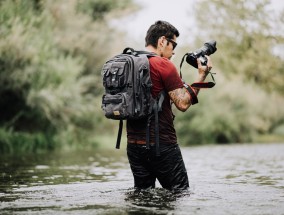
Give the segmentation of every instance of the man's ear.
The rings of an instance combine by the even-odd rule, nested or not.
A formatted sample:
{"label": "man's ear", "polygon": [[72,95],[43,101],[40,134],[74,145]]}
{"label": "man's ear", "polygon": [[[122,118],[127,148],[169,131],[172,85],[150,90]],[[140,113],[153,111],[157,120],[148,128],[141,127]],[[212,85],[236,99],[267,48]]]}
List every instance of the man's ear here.
{"label": "man's ear", "polygon": [[158,41],[158,47],[164,47],[165,37],[166,36],[163,36],[159,38]]}

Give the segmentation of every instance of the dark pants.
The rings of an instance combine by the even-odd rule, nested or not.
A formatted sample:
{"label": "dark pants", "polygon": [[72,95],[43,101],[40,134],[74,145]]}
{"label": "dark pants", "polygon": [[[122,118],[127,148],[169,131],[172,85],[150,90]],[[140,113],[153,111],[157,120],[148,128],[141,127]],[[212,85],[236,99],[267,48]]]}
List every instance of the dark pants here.
{"label": "dark pants", "polygon": [[128,158],[130,165],[134,178],[134,184],[135,188],[141,189],[154,188],[156,179],[160,182],[161,186],[169,190],[183,190],[189,188],[188,178],[186,170],[181,153],[180,149],[178,144],[160,144],[160,149],[161,155],[156,157],[155,145],[150,147],[150,149],[146,149],[145,145],[134,144],[128,143],[127,148],[127,152]]}

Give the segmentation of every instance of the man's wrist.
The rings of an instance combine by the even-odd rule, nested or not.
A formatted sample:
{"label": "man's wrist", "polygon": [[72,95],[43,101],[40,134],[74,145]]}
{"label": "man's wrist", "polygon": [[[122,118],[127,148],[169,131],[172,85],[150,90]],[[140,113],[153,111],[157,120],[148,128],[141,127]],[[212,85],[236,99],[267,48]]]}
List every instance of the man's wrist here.
{"label": "man's wrist", "polygon": [[197,82],[204,82],[206,78],[206,75],[204,74],[200,74],[198,78]]}

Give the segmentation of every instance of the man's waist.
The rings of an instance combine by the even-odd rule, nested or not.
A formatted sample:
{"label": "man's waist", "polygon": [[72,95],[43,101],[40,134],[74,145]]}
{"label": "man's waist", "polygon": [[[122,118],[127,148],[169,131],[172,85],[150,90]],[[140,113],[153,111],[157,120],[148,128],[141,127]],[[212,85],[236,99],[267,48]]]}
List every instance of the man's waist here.
{"label": "man's waist", "polygon": [[[145,145],[146,145],[146,141],[144,140],[128,140],[127,142],[130,144]],[[165,145],[171,144],[169,145],[173,144],[176,144],[176,142],[166,142],[162,141],[162,143],[160,140],[160,144],[167,144]],[[148,143],[151,145],[155,145],[155,142],[151,141]]]}
{"label": "man's waist", "polygon": [[[133,144],[142,144],[140,145],[145,144],[146,144],[146,141],[144,140],[128,140],[128,143]],[[151,145],[155,143],[151,141],[148,143],[151,144]]]}

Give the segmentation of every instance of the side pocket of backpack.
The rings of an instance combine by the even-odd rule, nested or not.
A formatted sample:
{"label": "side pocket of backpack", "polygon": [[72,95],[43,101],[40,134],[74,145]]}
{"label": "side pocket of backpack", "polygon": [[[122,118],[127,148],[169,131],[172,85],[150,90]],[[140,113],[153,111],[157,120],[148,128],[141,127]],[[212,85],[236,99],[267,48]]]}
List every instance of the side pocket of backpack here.
{"label": "side pocket of backpack", "polygon": [[107,118],[119,120],[120,119],[127,119],[129,115],[128,111],[127,110],[127,93],[119,93],[114,95],[108,94],[103,95],[102,100],[102,108],[105,113],[105,115]]}

